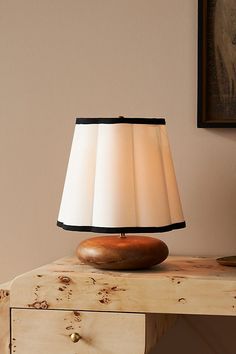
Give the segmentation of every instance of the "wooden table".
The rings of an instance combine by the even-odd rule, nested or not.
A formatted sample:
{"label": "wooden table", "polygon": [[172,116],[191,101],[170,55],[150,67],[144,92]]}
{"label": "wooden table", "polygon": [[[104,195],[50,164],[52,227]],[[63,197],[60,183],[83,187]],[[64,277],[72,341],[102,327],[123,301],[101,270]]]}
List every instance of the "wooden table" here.
{"label": "wooden table", "polygon": [[149,270],[141,271],[129,271],[123,272],[98,270],[82,264],[75,258],[67,257],[17,277],[12,282],[0,287],[0,354],[40,354],[44,353],[69,354],[148,354],[168,328],[173,324],[177,314],[203,314],[236,316],[236,268],[218,265],[213,258],[169,257],[164,263]]}

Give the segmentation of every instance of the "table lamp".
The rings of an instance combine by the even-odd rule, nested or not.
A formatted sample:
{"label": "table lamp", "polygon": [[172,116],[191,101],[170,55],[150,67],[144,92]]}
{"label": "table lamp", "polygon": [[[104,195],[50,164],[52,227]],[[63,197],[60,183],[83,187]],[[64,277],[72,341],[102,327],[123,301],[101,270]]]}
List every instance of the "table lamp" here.
{"label": "table lamp", "polygon": [[164,261],[168,255],[168,248],[164,242],[153,237],[128,235],[127,234],[164,232],[185,227],[185,222],[183,216],[165,124],[165,118],[125,118],[121,116],[117,118],[77,118],[59,214],[57,225],[66,230],[99,233],[111,235],[90,238],[80,243],[77,252],[78,257],[83,263],[104,269],[141,269],[148,268]]}

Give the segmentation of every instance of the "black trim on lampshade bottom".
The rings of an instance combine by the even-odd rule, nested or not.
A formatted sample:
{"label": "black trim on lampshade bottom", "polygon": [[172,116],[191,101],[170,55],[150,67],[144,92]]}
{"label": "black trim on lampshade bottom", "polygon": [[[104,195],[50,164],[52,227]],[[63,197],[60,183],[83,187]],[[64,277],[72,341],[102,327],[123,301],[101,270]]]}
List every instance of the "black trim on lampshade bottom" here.
{"label": "black trim on lampshade bottom", "polygon": [[171,230],[184,228],[186,227],[186,223],[184,221],[182,222],[175,223],[168,225],[157,227],[107,227],[85,226],[66,225],[63,222],[57,221],[57,226],[58,226],[66,230],[73,231],[91,232],[100,233],[118,234],[123,233],[155,233],[171,231]]}
{"label": "black trim on lampshade bottom", "polygon": [[164,118],[131,118],[119,117],[117,118],[76,118],[76,124],[144,124],[161,125],[165,125],[166,123]]}

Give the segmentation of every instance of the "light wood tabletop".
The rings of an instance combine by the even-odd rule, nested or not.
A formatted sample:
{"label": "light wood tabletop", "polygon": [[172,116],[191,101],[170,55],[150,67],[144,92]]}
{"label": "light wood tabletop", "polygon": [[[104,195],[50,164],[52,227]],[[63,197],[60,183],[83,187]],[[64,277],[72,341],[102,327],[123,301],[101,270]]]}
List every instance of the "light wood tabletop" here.
{"label": "light wood tabletop", "polygon": [[164,263],[148,270],[132,271],[108,271],[96,269],[83,264],[75,257],[66,257],[16,277],[13,281],[0,287],[0,352],[6,354],[40,354],[45,353],[66,354],[74,354],[75,350],[81,354],[149,354],[160,338],[173,324],[176,318],[177,314],[236,315],[236,268],[219,265],[214,258],[184,257],[170,256]]}

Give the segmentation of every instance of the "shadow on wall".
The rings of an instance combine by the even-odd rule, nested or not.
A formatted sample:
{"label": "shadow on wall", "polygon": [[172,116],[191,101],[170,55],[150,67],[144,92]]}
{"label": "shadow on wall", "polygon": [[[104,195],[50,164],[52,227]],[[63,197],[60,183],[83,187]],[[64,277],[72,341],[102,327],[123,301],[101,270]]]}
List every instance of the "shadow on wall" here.
{"label": "shadow on wall", "polygon": [[209,134],[210,133],[216,135],[219,137],[224,138],[227,140],[230,140],[236,142],[236,128],[210,128],[212,129],[207,129]]}
{"label": "shadow on wall", "polygon": [[178,319],[176,325],[168,332],[161,339],[157,346],[150,354],[170,354],[174,353],[189,354],[235,354],[235,338],[236,318],[228,316],[208,316],[186,315],[181,315]]}

